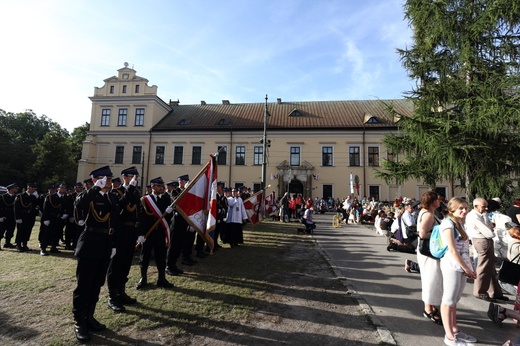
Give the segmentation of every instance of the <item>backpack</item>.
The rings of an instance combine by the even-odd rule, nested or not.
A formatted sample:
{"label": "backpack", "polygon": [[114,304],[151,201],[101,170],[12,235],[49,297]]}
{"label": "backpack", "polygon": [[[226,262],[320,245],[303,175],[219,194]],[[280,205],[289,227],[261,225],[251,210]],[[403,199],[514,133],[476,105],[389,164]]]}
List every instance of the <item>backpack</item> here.
{"label": "backpack", "polygon": [[[439,259],[443,257],[446,252],[448,248],[447,244],[444,244],[441,235],[440,224],[436,224],[433,228],[430,238],[430,251],[432,256]],[[454,227],[454,236],[456,237],[458,233],[455,224],[452,220]]]}

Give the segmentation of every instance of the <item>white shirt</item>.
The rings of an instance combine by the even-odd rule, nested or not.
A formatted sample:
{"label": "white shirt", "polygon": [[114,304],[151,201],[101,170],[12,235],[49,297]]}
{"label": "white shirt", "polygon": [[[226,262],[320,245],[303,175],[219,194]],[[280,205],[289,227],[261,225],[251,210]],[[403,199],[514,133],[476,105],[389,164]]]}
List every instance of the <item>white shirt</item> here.
{"label": "white shirt", "polygon": [[481,214],[474,209],[468,213],[466,217],[465,227],[469,237],[472,238],[489,239],[493,239],[494,235],[493,229],[490,223],[488,218],[486,214]]}
{"label": "white shirt", "polygon": [[406,211],[402,214],[401,221],[401,225],[402,235],[404,239],[407,239],[408,238],[406,232],[406,226],[411,226],[415,224],[414,218],[413,216],[410,212]]}

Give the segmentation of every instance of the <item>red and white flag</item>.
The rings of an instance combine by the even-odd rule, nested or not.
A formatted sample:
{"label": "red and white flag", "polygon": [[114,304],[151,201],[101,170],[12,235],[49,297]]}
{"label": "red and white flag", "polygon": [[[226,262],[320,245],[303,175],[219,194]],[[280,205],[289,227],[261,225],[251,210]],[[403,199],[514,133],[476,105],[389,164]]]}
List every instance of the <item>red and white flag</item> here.
{"label": "red and white flag", "polygon": [[206,172],[206,176],[208,180],[208,189],[207,193],[208,199],[208,209],[209,211],[207,219],[206,228],[206,234],[214,230],[216,226],[217,220],[217,165],[216,157],[211,154],[210,167]]}
{"label": "red and white flag", "polygon": [[188,185],[178,199],[176,206],[176,210],[181,214],[191,227],[200,234],[212,250],[214,245],[213,239],[208,233],[215,228],[216,222],[216,202],[217,168],[216,158],[211,154],[211,159],[197,175]]}
{"label": "red and white flag", "polygon": [[263,216],[263,190],[259,191],[248,198],[244,201],[244,207],[247,215],[252,225],[255,225],[262,220]]}
{"label": "red and white flag", "polygon": [[272,192],[272,193],[266,196],[265,201],[266,216],[271,214],[274,210],[274,208],[276,204],[276,197],[275,192]]}

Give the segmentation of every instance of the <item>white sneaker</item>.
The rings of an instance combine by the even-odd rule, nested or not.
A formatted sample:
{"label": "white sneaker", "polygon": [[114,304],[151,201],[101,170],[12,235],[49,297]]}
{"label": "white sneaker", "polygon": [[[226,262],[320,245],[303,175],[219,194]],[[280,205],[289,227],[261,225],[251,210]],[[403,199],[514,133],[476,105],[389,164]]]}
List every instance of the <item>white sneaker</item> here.
{"label": "white sneaker", "polygon": [[452,346],[465,346],[468,344],[464,341],[460,340],[455,337],[454,340],[450,340],[447,336],[445,336],[444,341],[445,345]]}
{"label": "white sneaker", "polygon": [[463,332],[459,331],[458,333],[455,333],[455,337],[456,339],[471,343],[473,343],[477,342],[477,339],[473,336],[466,334]]}

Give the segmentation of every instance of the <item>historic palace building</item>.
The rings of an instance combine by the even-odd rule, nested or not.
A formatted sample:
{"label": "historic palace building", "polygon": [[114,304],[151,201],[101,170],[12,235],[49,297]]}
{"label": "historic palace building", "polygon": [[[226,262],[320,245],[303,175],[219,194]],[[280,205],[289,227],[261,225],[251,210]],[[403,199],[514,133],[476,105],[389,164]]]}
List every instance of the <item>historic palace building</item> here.
{"label": "historic palace building", "polygon": [[[84,144],[78,171],[78,180],[87,179],[90,170],[108,164],[116,174],[126,167],[136,166],[141,173],[141,184],[146,184],[150,179],[160,176],[167,182],[185,174],[194,177],[209,160],[211,154],[218,153],[218,180],[232,187],[246,186],[256,190],[260,189],[264,178],[268,191],[275,191],[279,197],[283,192],[300,193],[305,197],[343,198],[349,195],[374,197],[381,200],[392,200],[400,196],[417,198],[429,188],[418,181],[410,181],[403,185],[388,184],[374,175],[384,159],[394,160],[399,159],[382,146],[381,139],[385,134],[397,131],[398,114],[409,115],[412,111],[412,104],[405,100],[304,101],[285,101],[278,97],[275,102],[242,103],[237,104],[227,99],[218,104],[208,104],[204,101],[194,105],[183,105],[178,101],[165,102],[157,96],[157,85],[149,86],[147,79],[139,76],[126,64],[115,76],[105,79],[103,86],[94,90],[89,133]],[[447,197],[453,196],[453,186],[448,183],[438,185],[438,191]],[[389,105],[393,106],[396,114],[390,114]]]}

